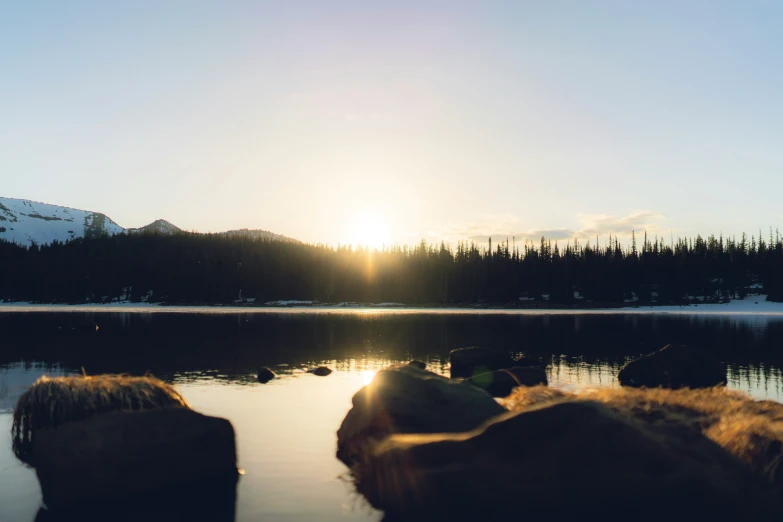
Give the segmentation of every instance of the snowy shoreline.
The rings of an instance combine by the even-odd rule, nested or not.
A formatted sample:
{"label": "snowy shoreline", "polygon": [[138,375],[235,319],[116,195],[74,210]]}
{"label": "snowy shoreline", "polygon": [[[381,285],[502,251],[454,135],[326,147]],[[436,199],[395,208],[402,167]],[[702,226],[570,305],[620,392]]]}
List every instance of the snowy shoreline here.
{"label": "snowy shoreline", "polygon": [[683,305],[655,305],[581,308],[546,308],[467,306],[439,307],[431,306],[411,306],[398,303],[380,303],[376,304],[350,303],[322,304],[300,301],[279,301],[258,305],[165,305],[144,303],[119,302],[100,304],[44,304],[21,302],[0,302],[0,312],[145,312],[168,313],[297,313],[317,312],[322,313],[334,312],[339,313],[374,312],[409,313],[473,314],[577,315],[586,314],[650,314],[675,315],[679,314],[696,315],[783,315],[783,303],[766,301],[765,295],[752,295],[740,300],[733,300],[727,303],[707,303]]}

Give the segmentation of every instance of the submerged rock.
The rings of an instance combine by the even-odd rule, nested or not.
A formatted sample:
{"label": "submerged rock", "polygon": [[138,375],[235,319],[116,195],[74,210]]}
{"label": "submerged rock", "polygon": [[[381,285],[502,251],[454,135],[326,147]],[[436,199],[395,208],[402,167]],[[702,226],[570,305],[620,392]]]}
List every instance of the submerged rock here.
{"label": "submerged rock", "polygon": [[491,371],[509,368],[517,365],[515,360],[511,358],[508,354],[489,349],[477,347],[454,349],[450,352],[449,359],[451,366],[451,378],[468,378],[477,374],[486,373]]}
{"label": "submerged rock", "polygon": [[260,383],[266,383],[270,381],[276,377],[276,374],[270,369],[266,367],[261,367],[258,371],[257,378]]}
{"label": "submerged rock", "polygon": [[326,376],[330,375],[333,371],[329,368],[324,366],[320,366],[309,371],[309,373],[311,373],[317,376]]}
{"label": "submerged rock", "polygon": [[727,384],[725,365],[717,361],[709,354],[684,345],[674,345],[670,344],[657,351],[630,362],[621,369],[618,375],[618,380],[623,386],[640,387],[660,387],[673,389],[684,388],[701,388]]}
{"label": "submerged rock", "polygon": [[517,387],[524,386],[548,385],[546,372],[543,368],[536,366],[530,366],[528,367],[514,367],[507,369],[490,372],[474,376],[464,381],[485,390],[494,397],[506,397]]}
{"label": "submerged rock", "polygon": [[474,431],[458,434],[392,435],[363,453],[351,470],[356,488],[375,507],[386,512],[388,520],[500,520],[520,518],[527,520],[731,520],[760,520],[777,518],[781,503],[772,488],[728,453],[700,434],[692,431],[668,431],[632,421],[593,401],[575,401],[555,404],[496,417]]}
{"label": "submerged rock", "polygon": [[190,501],[194,489],[200,484],[209,484],[231,493],[238,479],[234,433],[230,422],[224,419],[205,416],[185,408],[163,408],[143,411],[119,411],[95,416],[37,432],[34,441],[35,463],[44,501],[52,513],[94,512],[107,507],[115,509],[119,506],[154,511],[159,503],[177,498]]}
{"label": "submerged rock", "polygon": [[426,365],[427,364],[422,361],[418,360],[412,360],[407,363],[407,365],[415,367],[424,370],[426,369]]}
{"label": "submerged rock", "polygon": [[346,416],[337,432],[338,442],[337,457],[349,466],[377,440],[394,433],[419,433],[464,432],[472,429],[488,419],[505,411],[492,397],[482,390],[449,380],[436,374],[407,365],[383,369],[377,373],[372,382],[358,391],[352,399],[353,407]]}

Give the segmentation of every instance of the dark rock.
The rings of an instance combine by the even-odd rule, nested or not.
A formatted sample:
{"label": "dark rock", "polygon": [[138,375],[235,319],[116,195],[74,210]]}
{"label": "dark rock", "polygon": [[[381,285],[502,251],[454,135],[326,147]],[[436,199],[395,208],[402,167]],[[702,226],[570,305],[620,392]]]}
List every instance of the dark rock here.
{"label": "dark rock", "polygon": [[470,430],[492,417],[507,411],[482,390],[449,380],[436,374],[407,365],[380,370],[370,384],[359,390],[352,399],[353,407],[347,414],[338,431],[338,458],[348,465],[374,441],[393,433],[417,433],[462,432]]}
{"label": "dark rock", "polygon": [[327,376],[331,374],[332,370],[327,367],[323,366],[318,367],[308,371],[311,373],[317,376]]}
{"label": "dark rock", "polygon": [[276,374],[270,369],[266,367],[263,367],[258,370],[257,378],[260,383],[266,383],[270,381],[276,377]]}
{"label": "dark rock", "polygon": [[623,386],[642,387],[661,387],[675,389],[686,387],[691,388],[701,388],[727,384],[725,365],[713,359],[708,353],[683,345],[668,345],[663,348],[626,364],[619,372],[618,379]]}
{"label": "dark rock", "polygon": [[231,423],[224,419],[205,416],[185,408],[162,408],[153,410],[115,412],[97,415],[81,421],[67,423],[56,428],[37,431],[34,440],[37,473],[45,503],[52,512],[62,512],[98,510],[103,506],[125,505],[152,509],[154,503],[177,498],[181,494],[203,483],[235,485],[238,478],[234,433]]}
{"label": "dark rock", "polygon": [[635,521],[688,520],[770,520],[779,518],[780,500],[770,486],[731,455],[695,431],[667,432],[633,422],[592,401],[565,402],[520,413],[510,413],[491,420],[476,430],[461,434],[393,435],[376,445],[352,470],[355,486],[373,506],[386,512],[388,520],[424,521],[441,520],[631,520]]}
{"label": "dark rock", "polygon": [[507,397],[517,386],[529,386],[546,385],[548,384],[546,372],[543,368],[535,366],[527,367],[515,367],[473,376],[473,377],[464,381],[485,390],[494,397]]}
{"label": "dark rock", "polygon": [[35,381],[32,386],[19,397],[14,412],[12,428],[12,449],[19,460],[33,467],[36,465],[35,444],[38,431],[55,428],[66,423],[84,420],[95,415],[124,410],[145,410],[175,407],[190,409],[186,401],[173,387],[151,376],[138,377],[134,376],[105,374],[92,376],[81,375],[75,376],[51,377],[44,375]]}
{"label": "dark rock", "polygon": [[[745,464],[759,476],[774,484],[778,492],[783,493],[783,404],[768,400],[759,402],[744,393],[722,387],[674,390],[663,388],[616,387],[596,389],[589,392],[589,399],[598,402],[623,417],[639,423],[649,424],[653,430],[676,431],[693,431],[709,439]],[[574,394],[543,386],[533,387],[518,387],[502,404],[513,411],[525,411],[567,401],[578,401],[583,399],[579,393]]]}
{"label": "dark rock", "polygon": [[423,362],[418,360],[412,360],[408,362],[408,365],[424,370],[426,369],[426,363]]}
{"label": "dark rock", "polygon": [[508,354],[489,349],[477,347],[468,347],[454,350],[450,352],[449,360],[451,365],[451,378],[460,378],[458,377],[468,378],[474,375],[502,369],[510,368],[517,365],[515,361]]}

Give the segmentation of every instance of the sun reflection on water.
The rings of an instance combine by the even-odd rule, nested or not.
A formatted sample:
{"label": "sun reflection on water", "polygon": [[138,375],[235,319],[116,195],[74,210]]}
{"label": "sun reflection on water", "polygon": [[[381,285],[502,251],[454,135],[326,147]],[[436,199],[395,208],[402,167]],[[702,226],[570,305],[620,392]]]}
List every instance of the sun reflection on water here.
{"label": "sun reflection on water", "polygon": [[362,381],[364,385],[368,385],[372,380],[376,374],[378,370],[365,370],[361,372],[362,380]]}

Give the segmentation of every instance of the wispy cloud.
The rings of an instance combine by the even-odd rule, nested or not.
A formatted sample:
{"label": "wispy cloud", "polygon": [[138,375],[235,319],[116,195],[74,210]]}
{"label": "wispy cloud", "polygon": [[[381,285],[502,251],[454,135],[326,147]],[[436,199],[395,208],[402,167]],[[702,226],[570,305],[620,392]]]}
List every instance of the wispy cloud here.
{"label": "wispy cloud", "polygon": [[582,228],[579,232],[579,236],[593,236],[597,235],[602,236],[610,234],[623,237],[631,235],[634,231],[638,232],[646,230],[649,233],[655,233],[660,231],[662,223],[666,218],[662,215],[657,213],[646,211],[641,211],[629,215],[620,217],[611,215],[599,215],[581,214],[577,216],[582,224]]}
{"label": "wispy cloud", "polygon": [[639,233],[645,231],[651,234],[659,233],[666,218],[661,214],[648,211],[639,211],[626,216],[619,216],[600,214],[579,214],[575,217],[580,224],[580,228],[524,229],[519,218],[510,214],[482,215],[477,221],[447,225],[440,231],[429,231],[429,237],[453,243],[464,240],[485,243],[491,238],[498,241],[514,238],[518,241],[532,240],[537,241],[543,237],[551,240],[590,239],[596,236],[603,237],[611,235],[621,238],[629,238],[633,232]]}
{"label": "wispy cloud", "polygon": [[514,235],[514,231],[519,229],[520,225],[520,219],[514,215],[508,214],[485,214],[480,216],[476,221],[451,224],[444,226],[441,230],[429,231],[429,236],[449,242],[454,242],[464,240],[469,240],[479,242],[487,241],[491,237],[510,237]]}

